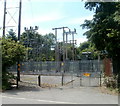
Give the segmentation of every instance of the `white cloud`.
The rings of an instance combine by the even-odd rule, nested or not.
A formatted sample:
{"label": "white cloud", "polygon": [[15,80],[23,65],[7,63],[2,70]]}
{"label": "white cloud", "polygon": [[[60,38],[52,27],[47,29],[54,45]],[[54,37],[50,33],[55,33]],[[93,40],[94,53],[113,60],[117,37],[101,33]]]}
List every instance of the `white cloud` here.
{"label": "white cloud", "polygon": [[[35,2],[84,2],[81,0],[35,0],[33,1]],[[23,0],[25,1],[23,2],[32,1],[34,0]]]}
{"label": "white cloud", "polygon": [[79,44],[84,42],[88,40],[87,39],[86,37],[80,37],[82,38],[77,38],[77,46],[81,45]]}
{"label": "white cloud", "polygon": [[[35,2],[82,2],[82,0],[23,0],[22,2],[34,1]],[[13,3],[14,2],[19,2],[19,0],[15,0],[13,1],[8,1]],[[0,0],[1,1],[3,0]]]}
{"label": "white cloud", "polygon": [[92,14],[91,16],[87,16],[79,18],[74,18],[70,19],[65,23],[70,24],[83,24],[85,20],[91,20],[93,18]]}
{"label": "white cloud", "polygon": [[[37,31],[38,33],[44,35],[49,33],[53,33],[55,32],[51,29],[47,28],[43,28],[39,27]],[[21,29],[21,33],[23,33],[25,31],[23,26]],[[30,26],[26,27],[29,29]]]}
{"label": "white cloud", "polygon": [[50,29],[47,29],[39,28],[38,32],[43,35],[50,33],[54,33],[54,31]]}
{"label": "white cloud", "polygon": [[[53,32],[54,33],[52,30],[52,24],[48,25],[50,24],[48,22],[55,21],[57,21],[64,18],[64,16],[59,13],[54,11],[55,12],[49,12],[49,14],[41,15],[43,16],[38,16],[34,18],[27,19],[27,17],[23,19],[22,20],[22,30],[23,28],[22,33],[24,31],[23,27],[28,27],[29,28],[31,26],[38,26],[39,28],[38,32],[41,34],[43,34],[43,35],[47,33]],[[47,24],[45,29],[45,25],[44,27],[38,25],[43,25],[44,22],[46,24],[46,21],[48,24]]]}
{"label": "white cloud", "polygon": [[40,23],[54,21],[59,20],[64,18],[64,16],[59,13],[54,11],[55,12],[49,12],[51,13],[40,16],[35,17],[37,18],[31,19],[33,18],[29,19],[24,19],[22,23],[24,24],[22,25],[26,25],[24,26],[36,23],[40,24]]}

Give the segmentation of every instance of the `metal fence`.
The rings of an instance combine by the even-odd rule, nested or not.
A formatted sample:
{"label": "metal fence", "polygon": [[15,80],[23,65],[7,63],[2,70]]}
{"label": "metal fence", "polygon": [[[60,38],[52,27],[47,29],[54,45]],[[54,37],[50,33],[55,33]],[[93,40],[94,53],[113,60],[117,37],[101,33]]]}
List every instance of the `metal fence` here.
{"label": "metal fence", "polygon": [[[101,83],[101,73],[103,70],[104,66],[102,61],[94,60],[82,60],[80,61],[71,61],[59,62],[49,61],[41,62],[43,61],[37,62],[33,61],[25,62],[21,62],[20,70],[21,74],[21,80],[24,82],[28,82],[32,84],[38,84],[38,80],[37,78],[39,74],[41,77],[41,83],[49,85],[47,84],[60,85],[65,85],[69,87],[87,86],[99,86]],[[17,65],[15,65],[7,69],[11,72],[17,72]]]}
{"label": "metal fence", "polygon": [[[89,73],[96,72],[101,72],[103,69],[103,63],[102,61],[94,60],[82,60],[80,61],[69,61],[61,62],[49,61],[41,62],[43,61],[38,62],[34,61],[25,62],[21,62],[21,64],[20,69],[21,73],[34,73],[38,74],[43,73],[68,73],[79,74],[85,72],[91,72]],[[8,70],[11,72],[16,72],[17,68],[17,65],[15,65],[11,67]]]}

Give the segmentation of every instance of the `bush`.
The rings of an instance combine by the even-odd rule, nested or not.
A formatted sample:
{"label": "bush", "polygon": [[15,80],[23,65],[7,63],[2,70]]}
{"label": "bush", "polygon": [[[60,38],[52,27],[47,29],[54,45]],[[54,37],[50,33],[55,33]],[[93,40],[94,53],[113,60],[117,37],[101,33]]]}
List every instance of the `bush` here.
{"label": "bush", "polygon": [[11,86],[13,82],[14,79],[15,81],[15,78],[13,74],[7,72],[3,72],[2,75],[2,90],[7,90],[13,88]]}
{"label": "bush", "polygon": [[106,87],[114,89],[118,88],[118,75],[113,75],[110,77],[105,77],[104,79],[104,83],[103,83]]}
{"label": "bush", "polygon": [[118,91],[120,95],[120,73],[119,71],[118,78]]}
{"label": "bush", "polygon": [[13,81],[15,77],[11,73],[7,72],[7,69],[13,65],[17,63],[15,62],[19,61],[17,60],[21,61],[23,60],[25,55],[26,55],[26,50],[25,45],[24,47],[21,43],[13,41],[14,40],[2,38],[1,40],[2,42],[2,88],[3,90],[10,89],[11,89],[11,84]]}

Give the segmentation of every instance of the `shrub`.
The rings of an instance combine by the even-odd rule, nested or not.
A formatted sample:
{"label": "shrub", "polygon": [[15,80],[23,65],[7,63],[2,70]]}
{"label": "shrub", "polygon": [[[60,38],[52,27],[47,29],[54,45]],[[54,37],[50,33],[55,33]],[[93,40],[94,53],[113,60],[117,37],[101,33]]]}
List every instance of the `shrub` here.
{"label": "shrub", "polygon": [[2,89],[5,90],[13,88],[11,86],[13,82],[14,79],[15,81],[15,76],[12,74],[8,72],[3,72],[2,75]]}
{"label": "shrub", "polygon": [[13,79],[14,80],[15,77],[13,76],[14,75],[7,72],[7,68],[8,68],[13,65],[17,63],[15,62],[19,61],[17,60],[22,61],[26,53],[26,49],[25,46],[24,46],[18,42],[16,42],[10,39],[6,39],[4,38],[0,40],[1,42],[2,40],[2,88],[3,90],[10,89],[11,89],[11,84]]}
{"label": "shrub", "polygon": [[104,83],[103,83],[106,87],[114,89],[118,88],[118,75],[113,75],[110,77],[105,77],[104,79]]}

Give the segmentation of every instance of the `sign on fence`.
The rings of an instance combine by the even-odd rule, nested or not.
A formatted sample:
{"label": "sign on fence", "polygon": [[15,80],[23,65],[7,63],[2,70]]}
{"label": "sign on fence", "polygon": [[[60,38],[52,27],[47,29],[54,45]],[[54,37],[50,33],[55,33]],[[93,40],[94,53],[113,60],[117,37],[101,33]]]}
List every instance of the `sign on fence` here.
{"label": "sign on fence", "polygon": [[87,77],[91,76],[90,75],[90,73],[84,73],[83,75]]}

